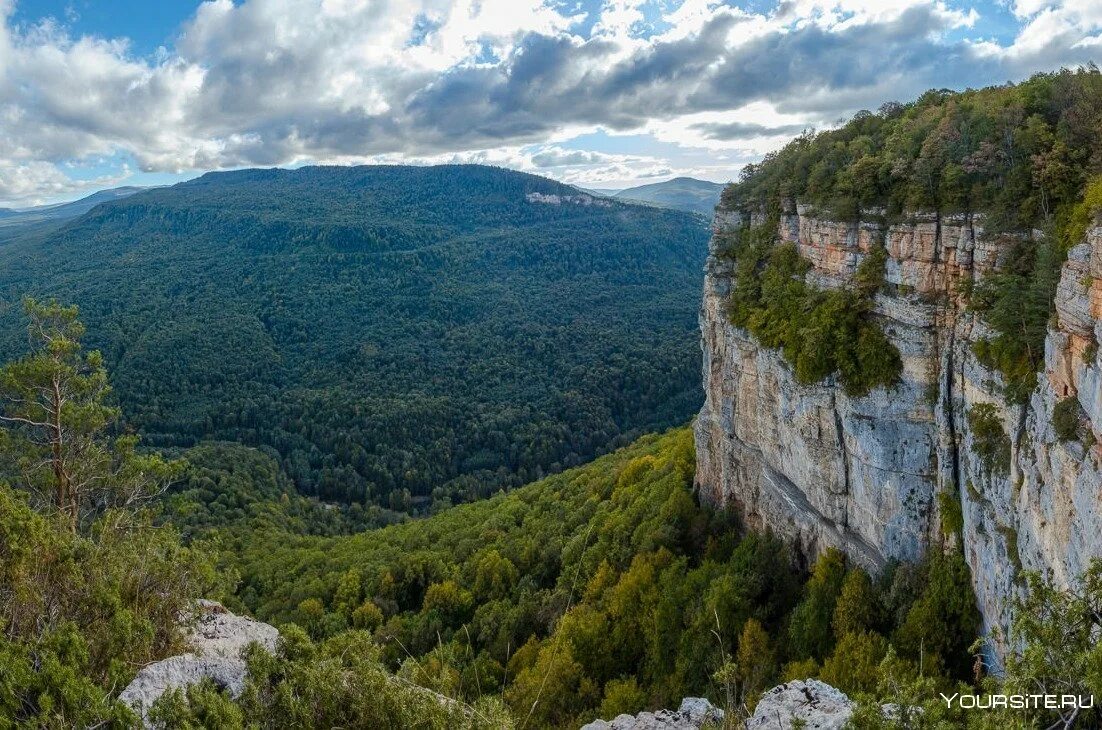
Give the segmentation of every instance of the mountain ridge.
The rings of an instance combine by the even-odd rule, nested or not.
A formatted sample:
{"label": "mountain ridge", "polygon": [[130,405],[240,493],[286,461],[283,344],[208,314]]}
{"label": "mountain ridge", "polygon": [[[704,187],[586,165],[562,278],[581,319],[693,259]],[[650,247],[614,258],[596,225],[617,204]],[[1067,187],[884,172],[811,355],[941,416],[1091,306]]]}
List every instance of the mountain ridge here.
{"label": "mountain ridge", "polygon": [[[573,465],[641,432],[685,420],[699,391],[692,354],[698,274],[708,233],[704,225],[687,214],[616,202],[596,205],[567,185],[523,173],[478,166],[365,166],[251,170],[216,173],[100,205],[59,228],[16,239],[0,248],[0,292],[9,303],[29,293],[77,303],[112,369],[115,387],[127,419],[155,446],[187,447],[202,439],[243,441],[280,452],[282,465],[306,494],[407,510],[430,502],[469,499]],[[0,349],[8,357],[25,347],[17,310],[0,307]]]}
{"label": "mountain ridge", "polygon": [[658,183],[653,183],[629,188],[617,191],[612,197],[624,201],[645,203],[695,212],[711,216],[719,200],[725,185],[683,176]]}

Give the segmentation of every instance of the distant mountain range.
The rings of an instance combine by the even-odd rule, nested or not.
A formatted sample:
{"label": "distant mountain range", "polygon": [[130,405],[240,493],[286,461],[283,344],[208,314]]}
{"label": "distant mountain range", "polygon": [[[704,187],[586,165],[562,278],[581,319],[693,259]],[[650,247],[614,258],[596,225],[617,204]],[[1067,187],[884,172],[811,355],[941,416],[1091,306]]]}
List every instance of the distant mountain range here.
{"label": "distant mountain range", "polygon": [[210,174],[182,184],[146,190],[96,204],[92,198],[38,212],[56,217],[82,204],[92,210],[69,220],[0,229],[0,360],[16,357],[27,347],[26,326],[16,304],[26,293],[79,305],[92,345],[104,353],[126,421],[153,446],[185,447],[206,439],[241,441],[272,453],[302,492],[331,501],[376,504],[406,511],[421,501],[470,500],[581,463],[644,433],[686,422],[700,404],[697,309],[709,228],[698,216],[670,209],[579,195],[574,187],[515,171],[477,166],[410,167],[380,166],[251,170]]}
{"label": "distant mountain range", "polygon": [[64,220],[82,215],[101,203],[117,200],[131,195],[146,188],[136,186],[126,186],[99,191],[75,201],[25,208],[0,208],[0,227]]}
{"label": "distant mountain range", "polygon": [[687,177],[678,177],[664,182],[649,184],[621,190],[593,188],[586,189],[586,192],[607,197],[613,197],[622,200],[711,215],[718,201],[725,185]]}

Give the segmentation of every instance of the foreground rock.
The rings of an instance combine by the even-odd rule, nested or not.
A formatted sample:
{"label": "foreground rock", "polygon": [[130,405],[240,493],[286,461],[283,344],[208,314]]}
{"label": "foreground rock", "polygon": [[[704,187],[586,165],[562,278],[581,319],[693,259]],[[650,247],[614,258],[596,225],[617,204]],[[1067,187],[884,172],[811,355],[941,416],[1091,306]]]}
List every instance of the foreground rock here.
{"label": "foreground rock", "polygon": [[118,699],[140,714],[145,724],[149,725],[147,713],[157,699],[170,690],[188,687],[208,678],[235,697],[243,691],[247,670],[242,651],[250,644],[257,643],[269,651],[274,651],[279,635],[278,630],[267,624],[232,614],[220,604],[210,601],[198,601],[196,622],[188,639],[193,651],[145,666],[120,695]]}
{"label": "foreground rock", "polygon": [[775,687],[762,695],[751,718],[746,723],[747,730],[792,730],[799,727],[808,730],[831,730],[843,728],[852,716],[855,705],[843,692],[818,680],[810,679],[790,682]]}
{"label": "foreground rock", "polygon": [[678,711],[662,710],[655,712],[643,712],[635,716],[623,714],[610,721],[597,720],[584,726],[580,730],[698,730],[706,725],[720,727],[724,719],[724,712],[711,704],[706,698],[684,698]]}

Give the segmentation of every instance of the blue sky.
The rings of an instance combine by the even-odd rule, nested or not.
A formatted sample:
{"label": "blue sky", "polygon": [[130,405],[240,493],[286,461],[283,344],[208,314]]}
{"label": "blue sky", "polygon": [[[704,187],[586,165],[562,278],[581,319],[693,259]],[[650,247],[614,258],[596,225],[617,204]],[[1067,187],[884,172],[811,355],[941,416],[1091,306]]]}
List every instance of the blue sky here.
{"label": "blue sky", "polygon": [[1102,4],[1091,0],[994,0],[978,4],[935,0],[244,0],[199,3],[176,0],[0,0],[0,206],[24,206],[79,197],[96,189],[123,184],[164,184],[218,169],[272,165],[471,162],[505,165],[586,186],[624,187],[684,174],[723,182],[806,127],[826,128],[859,109],[914,97],[929,87],[961,88],[1018,80],[1032,73],[1092,61],[1102,48]]}

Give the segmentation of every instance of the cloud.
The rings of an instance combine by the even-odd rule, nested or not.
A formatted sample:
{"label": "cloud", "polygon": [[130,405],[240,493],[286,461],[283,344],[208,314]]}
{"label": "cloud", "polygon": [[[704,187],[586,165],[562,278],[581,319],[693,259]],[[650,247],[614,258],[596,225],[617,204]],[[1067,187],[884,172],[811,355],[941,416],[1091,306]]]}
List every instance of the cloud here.
{"label": "cloud", "polygon": [[[1021,25],[1013,41],[1002,45],[983,36],[983,18],[933,0],[785,0],[757,13],[714,0],[586,0],[585,5],[534,0],[209,0],[184,23],[173,46],[152,57],[135,57],[125,39],[73,36],[55,21],[15,28],[12,0],[0,0],[0,170],[5,170],[0,199],[56,194],[64,167],[106,155],[131,159],[144,171],[170,172],[319,161],[412,160],[457,156],[510,159],[529,169],[617,168],[620,172],[678,168],[652,155],[633,161],[549,145],[581,130],[653,134],[680,147],[758,154],[809,125],[821,127],[860,108],[874,108],[887,99],[908,99],[933,86],[977,86],[1089,60],[1100,46],[1102,9],[1088,0],[1056,4],[1017,0],[1010,9]],[[743,114],[764,107],[770,114]]]}
{"label": "cloud", "polygon": [[700,123],[691,125],[691,129],[698,131],[707,139],[727,141],[779,136],[790,137],[798,134],[805,130],[808,126],[800,124],[789,124],[774,126],[768,126],[751,122],[730,122],[728,123]]}
{"label": "cloud", "polygon": [[119,175],[109,175],[86,179],[73,179],[54,164],[41,161],[32,161],[21,163],[16,163],[0,160],[0,199],[8,204],[31,206],[42,204],[55,197],[64,196],[116,185],[124,179],[130,172],[124,168]]}

